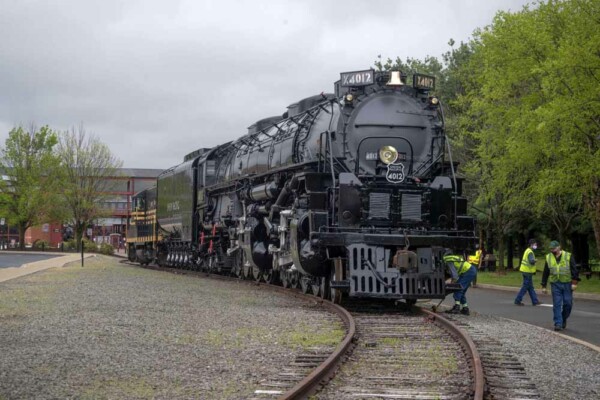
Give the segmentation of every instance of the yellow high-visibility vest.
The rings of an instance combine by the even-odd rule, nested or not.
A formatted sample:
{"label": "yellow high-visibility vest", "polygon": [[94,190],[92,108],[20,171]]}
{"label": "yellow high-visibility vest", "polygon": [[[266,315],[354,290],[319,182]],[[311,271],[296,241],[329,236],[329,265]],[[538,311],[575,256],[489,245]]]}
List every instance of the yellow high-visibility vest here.
{"label": "yellow high-visibility vest", "polygon": [[451,262],[453,263],[458,275],[461,275],[468,271],[471,267],[471,264],[465,261],[461,257],[454,255],[450,255],[448,256],[444,256],[443,259],[445,263]]}
{"label": "yellow high-visibility vest", "polygon": [[550,273],[549,280],[552,283],[556,282],[560,282],[564,283],[571,282],[571,277],[570,262],[571,254],[563,250],[560,262],[557,262],[556,257],[550,252],[546,257],[546,261],[549,268]]}
{"label": "yellow high-visibility vest", "polygon": [[468,261],[470,264],[479,265],[481,257],[482,252],[481,250],[477,250],[475,253],[475,255],[472,255],[468,257]]}
{"label": "yellow high-visibility vest", "polygon": [[529,254],[533,253],[532,249],[528,247],[524,252],[519,270],[522,272],[529,273],[535,273],[536,271],[536,267],[535,262],[533,266],[529,263]]}

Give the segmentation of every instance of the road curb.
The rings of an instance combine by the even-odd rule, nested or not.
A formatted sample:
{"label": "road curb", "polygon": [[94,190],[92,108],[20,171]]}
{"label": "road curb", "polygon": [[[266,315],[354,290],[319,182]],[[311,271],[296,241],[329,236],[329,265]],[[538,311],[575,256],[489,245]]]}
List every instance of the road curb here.
{"label": "road curb", "polygon": [[[3,282],[52,268],[58,268],[63,267],[69,264],[81,261],[81,255],[77,254],[71,254],[44,260],[27,263],[17,267],[9,267],[0,269],[0,282]],[[95,254],[86,253],[83,258],[95,257],[97,255]]]}
{"label": "road curb", "polygon": [[[518,287],[504,286],[488,284],[478,284],[474,289],[480,288],[515,292],[515,296],[517,294],[520,288]],[[600,295],[596,294],[586,293],[574,292],[573,297],[576,299],[582,299],[600,301]],[[540,296],[548,296],[550,299],[552,295],[548,294],[546,295],[539,293],[539,289],[536,289],[536,293]]]}

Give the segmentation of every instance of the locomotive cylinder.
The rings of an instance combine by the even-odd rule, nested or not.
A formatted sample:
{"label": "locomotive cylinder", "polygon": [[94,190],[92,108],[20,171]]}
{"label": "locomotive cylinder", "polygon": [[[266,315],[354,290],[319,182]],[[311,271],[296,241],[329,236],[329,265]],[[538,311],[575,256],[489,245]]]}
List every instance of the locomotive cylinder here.
{"label": "locomotive cylinder", "polygon": [[247,193],[247,198],[254,201],[262,201],[270,199],[274,199],[279,193],[279,190],[274,182],[267,183],[255,186],[249,189]]}

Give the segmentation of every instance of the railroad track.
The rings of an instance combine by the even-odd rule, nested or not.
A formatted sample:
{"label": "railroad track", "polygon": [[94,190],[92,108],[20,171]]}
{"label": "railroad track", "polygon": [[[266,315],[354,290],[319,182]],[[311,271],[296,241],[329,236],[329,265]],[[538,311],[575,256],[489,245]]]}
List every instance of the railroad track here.
{"label": "railroad track", "polygon": [[[333,352],[308,351],[299,355],[288,366],[283,366],[279,374],[267,378],[257,386],[251,399],[304,399],[309,397],[317,399],[483,399],[483,374],[477,351],[473,343],[463,330],[441,316],[426,310],[415,307],[413,311],[401,310],[391,302],[383,303],[352,301],[345,304],[346,309],[316,297],[280,287],[260,283],[272,290],[281,291],[293,296],[318,302],[340,318],[346,326],[346,336]],[[178,273],[207,276],[207,273],[152,266],[148,268]],[[218,279],[235,279],[218,275],[209,275]],[[123,260],[125,264],[140,266]]]}
{"label": "railroad track", "polygon": [[388,304],[363,304],[352,302],[346,306],[356,321],[357,337],[353,351],[331,382],[314,396],[315,399],[465,399],[481,398],[483,390],[481,370],[477,370],[476,351],[473,355],[469,346],[462,338],[460,330],[448,328],[435,314],[416,308],[413,312],[399,309]]}
{"label": "railroad track", "polygon": [[450,319],[454,324],[459,326],[471,336],[478,349],[480,355],[485,376],[485,382],[484,399],[509,399],[532,400],[542,399],[534,383],[527,375],[524,367],[512,351],[495,338],[489,335],[484,333],[471,323],[468,318],[453,315],[449,315],[448,319]]}

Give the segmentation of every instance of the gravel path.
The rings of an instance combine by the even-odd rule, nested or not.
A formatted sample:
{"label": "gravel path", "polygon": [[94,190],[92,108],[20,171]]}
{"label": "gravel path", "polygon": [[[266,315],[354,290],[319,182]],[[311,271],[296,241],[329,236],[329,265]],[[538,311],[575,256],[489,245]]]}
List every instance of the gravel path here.
{"label": "gravel path", "polygon": [[546,400],[567,400],[600,399],[600,353],[589,348],[561,337],[546,329],[528,324],[487,315],[473,315],[469,317],[460,317],[460,319],[480,331],[502,342],[523,365],[528,375],[535,384],[542,398]]}
{"label": "gravel path", "polygon": [[344,335],[342,324],[331,324],[331,316],[311,303],[302,303],[280,294],[267,292],[246,284],[172,274],[120,265],[113,258],[98,257],[87,260],[84,269],[77,264],[49,270],[0,284],[0,399],[145,399],[241,399],[251,397],[259,382],[278,372],[282,366],[291,363],[296,355],[310,348],[333,349]]}

